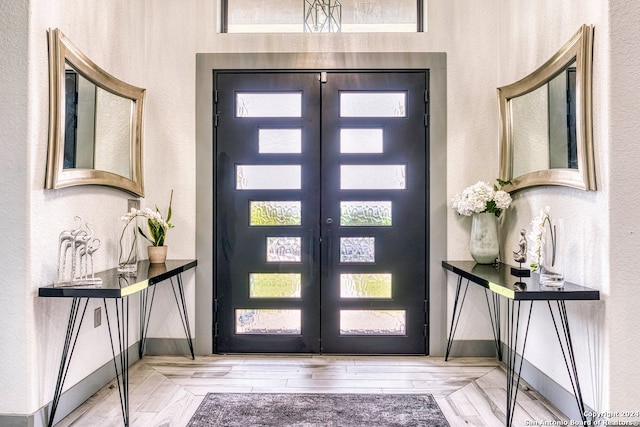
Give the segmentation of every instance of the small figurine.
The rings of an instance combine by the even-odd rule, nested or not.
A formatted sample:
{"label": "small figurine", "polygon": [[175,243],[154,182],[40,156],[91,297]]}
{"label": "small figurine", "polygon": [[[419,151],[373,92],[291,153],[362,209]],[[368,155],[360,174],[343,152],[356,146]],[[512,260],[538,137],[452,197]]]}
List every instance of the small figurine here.
{"label": "small figurine", "polygon": [[[81,217],[75,215],[74,220],[79,222],[79,227],[75,229],[62,231],[59,236],[59,244],[57,270],[57,279],[53,286],[99,285],[103,280],[100,278],[95,278],[93,270],[93,253],[99,249],[100,245],[100,240],[94,237],[94,232],[90,224],[85,222]],[[70,250],[71,256],[71,264],[70,271],[67,271],[67,254]],[[89,262],[91,262],[91,267],[89,271]]]}
{"label": "small figurine", "polygon": [[519,263],[519,268],[513,267],[511,269],[511,274],[517,277],[530,277],[530,270],[522,267],[522,263],[526,261],[527,249],[526,229],[521,229],[520,232],[519,247],[518,251],[513,251],[513,257],[515,261]]}
{"label": "small figurine", "polygon": [[515,261],[521,264],[526,261],[527,246],[526,233],[526,229],[521,229],[520,231],[519,250],[513,252],[513,256]]}

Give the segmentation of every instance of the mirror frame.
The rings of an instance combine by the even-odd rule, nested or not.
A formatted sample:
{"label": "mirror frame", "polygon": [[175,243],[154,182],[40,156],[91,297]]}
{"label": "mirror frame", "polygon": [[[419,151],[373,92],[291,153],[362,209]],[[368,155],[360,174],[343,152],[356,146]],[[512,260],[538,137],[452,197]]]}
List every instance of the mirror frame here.
{"label": "mirror frame", "polygon": [[[143,112],[145,93],[145,89],[135,87],[116,78],[99,67],[70,42],[60,30],[56,28],[48,30],[49,68],[49,87],[50,91],[49,108],[49,134],[45,188],[52,189],[82,185],[104,185],[120,189],[140,197],[144,196],[142,153]],[[133,103],[131,114],[130,149],[130,173],[131,179],[111,172],[84,168],[64,168],[65,120],[66,109],[65,104],[65,63],[72,65],[79,74],[99,87],[117,96],[130,99]]]}
{"label": "mirror frame", "polygon": [[[578,31],[561,49],[539,68],[532,73],[517,82],[498,88],[500,119],[500,179],[512,182],[503,188],[507,191],[515,191],[532,186],[549,185],[566,186],[584,190],[596,190],[595,168],[592,131],[592,106],[591,102],[592,78],[593,26],[583,24]],[[517,177],[513,177],[513,156],[514,150],[511,99],[524,95],[537,89],[551,80],[564,70],[572,61],[576,61],[576,134],[578,169],[548,169],[531,172]]]}

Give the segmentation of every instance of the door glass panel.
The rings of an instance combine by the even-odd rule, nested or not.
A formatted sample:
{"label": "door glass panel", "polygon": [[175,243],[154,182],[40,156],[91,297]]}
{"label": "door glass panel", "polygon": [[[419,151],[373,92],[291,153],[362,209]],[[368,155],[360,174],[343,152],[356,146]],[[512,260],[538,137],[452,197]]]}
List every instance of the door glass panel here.
{"label": "door glass panel", "polygon": [[250,276],[250,298],[301,298],[301,274],[297,273],[252,273]]}
{"label": "door glass panel", "polygon": [[250,226],[297,226],[301,225],[301,201],[250,201]]}
{"label": "door glass panel", "polygon": [[340,237],[340,263],[371,263],[375,262],[375,237]]}
{"label": "door glass panel", "polygon": [[340,226],[392,226],[392,201],[340,201]]}
{"label": "door glass panel", "polygon": [[267,262],[301,262],[301,237],[267,237],[267,251],[266,258]]}
{"label": "door glass panel", "polygon": [[301,117],[302,105],[302,94],[298,92],[260,93],[241,92],[236,94],[236,117]]}
{"label": "door glass panel", "polygon": [[340,153],[383,153],[383,128],[374,128],[368,129],[364,128],[360,129],[346,128],[340,128]]}
{"label": "door glass panel", "polygon": [[258,135],[259,147],[259,153],[301,153],[301,141],[302,129],[265,129],[261,128]]}
{"label": "door glass panel", "polygon": [[341,298],[381,298],[390,299],[392,296],[392,274],[340,274],[340,294]]}
{"label": "door glass panel", "polygon": [[406,178],[405,165],[341,165],[340,169],[341,171],[341,189],[345,190],[388,189],[406,189]]}
{"label": "door glass panel", "polygon": [[257,309],[235,309],[236,328],[235,329],[237,334],[263,334],[282,335],[301,334],[301,310]]}
{"label": "door glass panel", "polygon": [[236,165],[236,189],[240,190],[263,189],[301,189],[301,165]]}
{"label": "door glass panel", "polygon": [[340,92],[340,117],[406,117],[406,92]]}
{"label": "door glass panel", "polygon": [[340,310],[340,335],[406,335],[406,310]]}

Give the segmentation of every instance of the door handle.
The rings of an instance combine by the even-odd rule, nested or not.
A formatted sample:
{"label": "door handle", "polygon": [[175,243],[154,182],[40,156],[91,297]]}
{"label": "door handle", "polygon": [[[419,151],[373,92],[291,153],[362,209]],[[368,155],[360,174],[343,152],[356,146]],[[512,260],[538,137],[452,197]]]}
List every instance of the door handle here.
{"label": "door handle", "polygon": [[334,222],[332,218],[328,217],[330,218],[328,218],[325,220],[326,224],[330,224],[329,225],[333,223]]}
{"label": "door handle", "polygon": [[309,258],[308,265],[309,263],[308,271],[309,283],[312,284],[314,280],[314,270],[315,248],[315,244],[313,234],[313,228],[308,229],[308,250]]}
{"label": "door handle", "polygon": [[323,239],[326,243],[327,249],[327,263],[326,267],[327,277],[331,277],[332,272],[333,256],[333,252],[332,247],[333,243],[332,234],[332,230],[328,228],[325,238]]}

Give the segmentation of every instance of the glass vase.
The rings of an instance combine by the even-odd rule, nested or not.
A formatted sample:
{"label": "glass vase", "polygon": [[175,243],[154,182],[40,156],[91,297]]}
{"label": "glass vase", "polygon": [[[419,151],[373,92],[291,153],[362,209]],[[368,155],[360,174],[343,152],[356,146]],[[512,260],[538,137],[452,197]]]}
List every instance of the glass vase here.
{"label": "glass vase", "polygon": [[484,212],[482,213],[474,213],[472,217],[472,226],[470,240],[470,252],[473,259],[479,264],[491,264],[495,262],[499,255],[499,250],[497,224],[497,217],[492,213]]}
{"label": "glass vase", "polygon": [[133,275],[137,274],[138,256],[138,244],[137,240],[138,236],[137,229],[136,220],[134,219],[130,221],[127,221],[120,233],[118,243],[118,265],[117,270],[119,274]]}
{"label": "glass vase", "polygon": [[564,287],[564,269],[565,265],[564,240],[564,228],[562,219],[558,219],[552,220],[550,219],[544,230],[544,237],[542,243],[540,265],[540,283],[545,286],[550,287]]}

